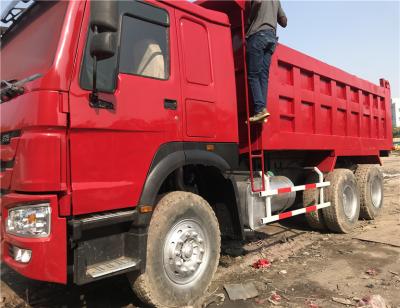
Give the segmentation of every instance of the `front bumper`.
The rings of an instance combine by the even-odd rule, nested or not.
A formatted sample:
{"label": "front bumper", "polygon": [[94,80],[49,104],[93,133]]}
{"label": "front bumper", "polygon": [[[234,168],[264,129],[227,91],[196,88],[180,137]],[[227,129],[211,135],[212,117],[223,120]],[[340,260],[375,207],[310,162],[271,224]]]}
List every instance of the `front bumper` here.
{"label": "front bumper", "polygon": [[[67,243],[66,218],[59,218],[58,200],[56,195],[30,195],[11,193],[6,195],[2,196],[1,203],[1,259],[10,267],[24,276],[32,279],[66,284],[67,280]],[[48,238],[27,238],[13,235],[5,233],[5,224],[7,217],[9,208],[37,203],[46,202],[50,204],[51,210],[51,232]],[[15,261],[10,252],[12,245],[24,249],[28,249],[32,251],[32,256],[30,261],[26,264]]]}

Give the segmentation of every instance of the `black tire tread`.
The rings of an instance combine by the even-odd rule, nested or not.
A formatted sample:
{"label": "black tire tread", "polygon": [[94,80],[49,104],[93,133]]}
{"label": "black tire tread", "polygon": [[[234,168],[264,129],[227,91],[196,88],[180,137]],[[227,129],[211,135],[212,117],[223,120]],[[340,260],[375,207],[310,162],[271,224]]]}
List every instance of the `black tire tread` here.
{"label": "black tire tread", "polygon": [[[307,213],[305,215],[306,220],[308,224],[312,229],[321,230],[326,230],[326,225],[323,217],[322,210],[318,210],[313,212]],[[311,206],[319,203],[319,189],[315,188],[317,189],[312,189],[303,191],[303,207]],[[307,184],[312,183],[318,182],[318,176],[315,175],[317,174],[313,174],[309,176],[306,182]]]}
{"label": "black tire tread", "polygon": [[[339,233],[348,233],[352,231],[352,227],[348,226],[345,221],[343,221],[339,206],[339,196],[338,192],[341,181],[346,177],[349,177],[355,180],[354,174],[351,170],[347,169],[336,169],[329,173],[328,173],[325,180],[330,182],[330,186],[326,190],[326,201],[331,202],[331,206],[323,208],[323,214],[324,220],[328,229],[334,232]],[[356,190],[358,185],[355,185]]]}
{"label": "black tire tread", "polygon": [[[356,180],[360,194],[360,219],[373,220],[377,216],[379,212],[382,207],[374,210],[372,203],[372,200],[368,197],[369,193],[369,184],[368,182],[369,178],[369,174],[375,169],[377,169],[380,175],[380,172],[376,165],[367,164],[363,164],[357,166],[355,173]],[[382,206],[383,204],[383,194],[382,196]]]}

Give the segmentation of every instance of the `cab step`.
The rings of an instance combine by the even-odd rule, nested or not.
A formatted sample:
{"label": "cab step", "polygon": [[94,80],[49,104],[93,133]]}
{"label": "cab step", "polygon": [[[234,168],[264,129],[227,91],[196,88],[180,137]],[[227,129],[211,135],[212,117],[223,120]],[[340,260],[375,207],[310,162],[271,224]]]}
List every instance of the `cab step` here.
{"label": "cab step", "polygon": [[120,257],[120,258],[99,263],[88,266],[87,269],[86,273],[87,275],[93,277],[91,278],[96,278],[115,273],[121,271],[136,267],[137,263],[138,264],[137,260],[135,260],[129,257],[124,256]]}

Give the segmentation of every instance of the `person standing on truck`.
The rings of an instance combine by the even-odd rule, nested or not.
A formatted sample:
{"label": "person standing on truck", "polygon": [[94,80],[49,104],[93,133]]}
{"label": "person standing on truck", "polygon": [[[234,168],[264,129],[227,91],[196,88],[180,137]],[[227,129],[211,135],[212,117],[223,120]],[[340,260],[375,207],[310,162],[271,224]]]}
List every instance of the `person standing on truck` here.
{"label": "person standing on truck", "polygon": [[252,95],[254,104],[254,115],[250,118],[250,122],[256,122],[261,121],[270,115],[266,108],[267,101],[269,70],[272,56],[275,50],[278,38],[276,36],[277,23],[284,28],[287,26],[287,18],[282,8],[279,0],[251,0],[248,17],[248,26],[246,34],[248,73],[248,81]]}

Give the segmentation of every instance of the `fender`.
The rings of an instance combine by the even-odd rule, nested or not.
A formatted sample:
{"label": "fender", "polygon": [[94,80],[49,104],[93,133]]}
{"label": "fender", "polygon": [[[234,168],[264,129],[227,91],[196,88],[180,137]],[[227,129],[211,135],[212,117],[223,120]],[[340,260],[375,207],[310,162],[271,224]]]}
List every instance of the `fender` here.
{"label": "fender", "polygon": [[[233,215],[240,229],[239,234],[243,233],[241,221],[239,198],[236,183],[233,177],[229,176],[229,171],[238,169],[238,159],[239,157],[238,144],[234,143],[190,143],[174,142],[165,144],[160,147],[155,155],[152,163],[145,183],[143,187],[141,196],[138,207],[139,209],[141,205],[154,205],[156,201],[158,191],[166,178],[175,170],[180,167],[187,165],[196,164],[215,167],[219,169],[225,178],[231,182],[235,196],[233,196],[236,201]],[[146,214],[140,214],[134,225],[139,226],[146,227],[150,221],[151,213]],[[207,146],[212,145],[213,151],[207,151]]]}
{"label": "fender", "polygon": [[[158,150],[154,157],[145,183],[143,187],[139,204],[153,205],[156,200],[157,194],[163,182],[171,172],[180,167],[191,164],[199,164],[216,167],[224,174],[227,171],[236,169],[238,164],[238,144],[234,143],[191,143],[173,142],[171,143],[163,144]],[[211,144],[215,150],[212,152],[206,150]]]}
{"label": "fender", "polygon": [[178,168],[185,165],[185,155],[183,151],[178,151],[169,154],[158,162],[155,166],[150,168],[150,172],[147,177],[143,188],[142,193],[139,204],[154,205],[155,201],[156,201],[157,193],[161,187],[162,184],[169,174]]}

